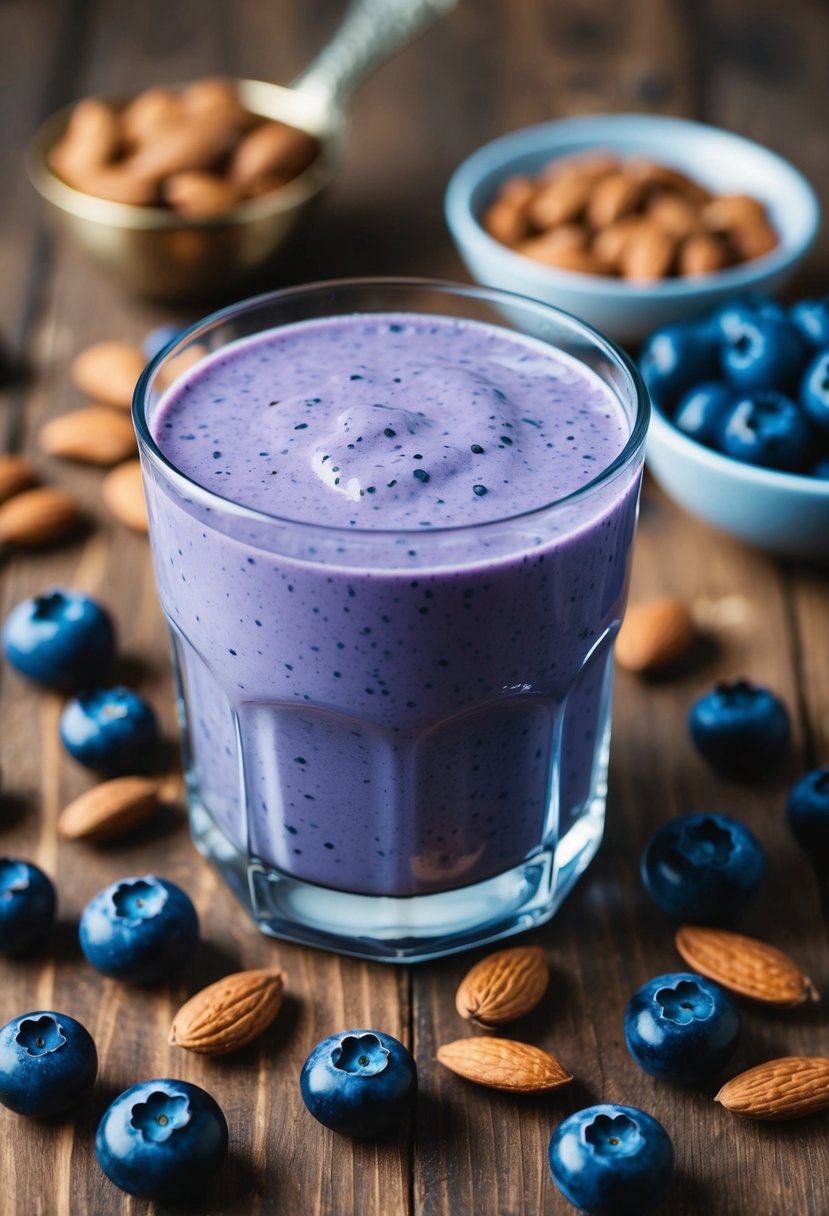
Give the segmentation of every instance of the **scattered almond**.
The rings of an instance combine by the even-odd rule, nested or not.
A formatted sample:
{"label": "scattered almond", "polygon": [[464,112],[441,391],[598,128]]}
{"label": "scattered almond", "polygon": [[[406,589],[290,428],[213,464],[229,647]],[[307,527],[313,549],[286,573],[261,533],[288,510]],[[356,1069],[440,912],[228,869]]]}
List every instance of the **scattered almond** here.
{"label": "scattered almond", "polygon": [[105,477],[101,486],[102,499],[113,515],[122,523],[133,530],[144,533],[148,533],[148,518],[141,474],[140,460],[135,459],[116,466]]}
{"label": "scattered almond", "polygon": [[34,484],[35,478],[34,470],[31,465],[24,457],[13,454],[0,454],[0,504]]}
{"label": "scattered almond", "polygon": [[97,343],[85,349],[75,356],[70,369],[70,374],[76,386],[94,400],[126,409],[130,408],[136,383],[146,363],[139,349],[126,342],[110,340]]}
{"label": "scattered almond", "polygon": [[136,449],[135,433],[129,416],[104,406],[90,406],[63,415],[48,422],[41,428],[38,438],[41,448],[50,455],[102,466],[110,466],[126,460]]}
{"label": "scattered almond", "polygon": [[697,633],[689,609],[676,597],[660,597],[641,602],[628,608],[616,642],[615,653],[618,664],[627,670],[641,674],[650,674],[666,670],[677,664],[688,652],[696,639]]}
{"label": "scattered almond", "polygon": [[460,1016],[487,1028],[503,1025],[527,1014],[539,1003],[548,985],[549,971],[542,947],[535,946],[511,948],[491,954],[472,967],[459,986],[456,996],[456,1008]]}
{"label": "scattered almond", "polygon": [[83,518],[80,506],[72,495],[65,491],[54,487],[39,487],[21,492],[0,505],[0,543],[21,547],[38,547],[50,544],[69,535],[78,529]]}
{"label": "scattered almond", "polygon": [[273,1022],[281,1006],[285,980],[284,972],[280,969],[244,971],[229,975],[200,991],[181,1007],[173,1020],[169,1037],[169,1043],[204,1055],[223,1055],[240,1049],[255,1039]]}
{"label": "scattered almond", "polygon": [[150,817],[158,806],[158,781],[135,776],[123,776],[99,783],[67,805],[58,819],[58,831],[64,838],[74,840],[109,841],[127,834]]}
{"label": "scattered almond", "polygon": [[766,943],[731,931],[697,926],[682,926],[675,935],[676,947],[682,957],[693,969],[738,994],[766,1004],[778,1006],[794,1006],[809,1000],[818,1000],[819,996],[811,981],[785,953]]}
{"label": "scattered almond", "polygon": [[716,1095],[715,1100],[734,1113],[761,1120],[787,1120],[812,1114],[829,1108],[829,1059],[817,1057],[800,1057],[794,1056],[774,1059],[745,1071],[725,1084]]}
{"label": "scattered almond", "polygon": [[555,1057],[539,1048],[520,1042],[501,1038],[480,1036],[456,1041],[437,1048],[437,1060],[451,1071],[474,1083],[501,1090],[519,1093],[533,1093],[555,1090],[571,1082],[572,1076]]}

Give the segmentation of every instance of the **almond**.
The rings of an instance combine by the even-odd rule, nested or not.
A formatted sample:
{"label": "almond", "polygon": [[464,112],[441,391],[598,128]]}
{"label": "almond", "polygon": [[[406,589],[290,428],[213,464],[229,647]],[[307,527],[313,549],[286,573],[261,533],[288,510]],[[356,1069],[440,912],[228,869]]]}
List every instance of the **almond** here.
{"label": "almond", "polygon": [[756,198],[746,195],[722,195],[711,200],[702,210],[702,218],[706,227],[712,231],[721,232],[728,232],[739,226],[766,222],[765,208]]}
{"label": "almond", "polygon": [[519,247],[519,252],[545,265],[558,269],[580,273],[593,274],[602,274],[602,266],[589,250],[551,241],[546,236],[522,243]]}
{"label": "almond", "polygon": [[128,461],[113,468],[104,479],[101,486],[102,499],[112,514],[122,523],[133,530],[143,533],[148,533],[148,520],[139,459]]}
{"label": "almond", "polygon": [[116,153],[120,140],[120,124],[112,108],[99,98],[90,97],[79,102],[73,108],[65,133],[50,152],[49,161],[51,168],[70,185],[85,188],[83,184],[90,174],[105,165]]}
{"label": "almond", "polygon": [[284,972],[280,969],[244,971],[229,975],[200,991],[181,1007],[173,1020],[169,1037],[169,1043],[204,1055],[223,1055],[244,1047],[261,1034],[275,1018],[281,1006],[285,980]]}
{"label": "almond", "polygon": [[231,152],[239,133],[232,117],[221,113],[206,112],[190,115],[158,131],[152,139],[143,144],[123,165],[137,177],[159,181],[172,174],[189,170],[206,170],[212,168]]}
{"label": "almond", "polygon": [[725,1084],[716,1095],[715,1100],[734,1113],[762,1120],[786,1120],[812,1114],[829,1108],[829,1059],[818,1057],[800,1057],[794,1056],[774,1059],[745,1071]]}
{"label": "almond", "polygon": [[712,200],[711,192],[699,183],[675,168],[654,162],[642,157],[633,157],[626,162],[625,168],[642,186],[651,189],[668,190],[680,194],[699,207]]}
{"label": "almond", "polygon": [[617,171],[603,178],[593,187],[587,212],[587,220],[594,229],[602,229],[613,223],[636,208],[642,197],[642,186],[626,172]]}
{"label": "almond", "polygon": [[556,1058],[539,1048],[520,1042],[501,1038],[481,1036],[452,1042],[438,1048],[436,1059],[451,1071],[474,1083],[496,1089],[520,1093],[531,1093],[556,1090],[574,1079]]}
{"label": "almond", "polygon": [[193,82],[184,89],[179,96],[182,107],[193,114],[214,113],[218,112],[229,117],[240,131],[251,124],[252,117],[242,106],[235,82],[231,79],[220,77],[207,77]]}
{"label": "almond", "polygon": [[20,492],[0,506],[0,543],[21,547],[37,547],[50,544],[76,531],[82,522],[82,513],[79,505],[72,495],[65,491],[54,487],[41,487]]}
{"label": "almond", "polygon": [[729,238],[739,258],[746,261],[763,256],[777,247],[779,240],[777,233],[766,220],[758,220],[748,223],[737,225],[730,230]]}
{"label": "almond", "polygon": [[76,356],[71,365],[70,374],[75,384],[94,400],[126,409],[130,408],[135,385],[146,363],[140,351],[129,343],[114,340],[100,342],[85,349]]}
{"label": "almond", "polygon": [[459,986],[456,996],[456,1008],[460,1016],[484,1027],[500,1026],[528,1014],[540,1001],[547,987],[550,972],[541,946],[511,948],[491,954],[472,967]]}
{"label": "almond", "polygon": [[41,428],[38,438],[41,448],[50,455],[102,466],[110,466],[126,460],[136,449],[135,433],[129,416],[104,406],[89,406],[51,420]]}
{"label": "almond", "polygon": [[678,663],[692,647],[696,637],[696,630],[688,608],[679,600],[673,597],[660,597],[641,602],[628,609],[616,641],[616,659],[620,666],[632,672],[648,674],[666,670]]}
{"label": "almond", "polygon": [[84,793],[67,805],[58,819],[58,831],[64,838],[74,840],[107,841],[123,836],[148,819],[158,806],[158,781],[131,775],[102,782]]}
{"label": "almond", "polygon": [[232,158],[229,174],[232,182],[241,190],[248,190],[262,178],[276,172],[287,180],[297,176],[312,163],[318,152],[317,142],[306,132],[279,122],[267,122],[251,131],[240,143]]}
{"label": "almond", "polygon": [[511,246],[517,245],[527,234],[527,223],[523,209],[505,199],[499,199],[488,208],[483,217],[483,226],[486,232],[496,240],[506,245]]}
{"label": "almond", "polygon": [[630,215],[617,221],[596,234],[591,245],[592,252],[599,262],[609,270],[618,271],[621,257],[628,242],[647,221],[638,215]]}
{"label": "almond", "polygon": [[525,209],[530,203],[536,194],[537,188],[529,178],[521,175],[516,175],[507,179],[501,186],[498,193],[498,199],[511,204],[520,209]]}
{"label": "almond", "polygon": [[35,480],[34,470],[29,462],[23,457],[12,454],[0,454],[0,504],[31,486]]}
{"label": "almond", "polygon": [[123,109],[120,116],[124,139],[130,144],[139,144],[151,138],[158,132],[175,125],[182,118],[182,105],[178,96],[169,90],[161,88],[152,88],[143,91],[135,96]]}
{"label": "almond", "polygon": [[541,230],[580,219],[592,197],[593,185],[590,179],[563,172],[541,188],[528,208],[527,214],[532,226]]}
{"label": "almond", "polygon": [[136,174],[126,161],[122,165],[105,166],[85,175],[76,182],[77,187],[87,193],[109,201],[133,205],[150,205],[158,201],[158,189],[156,181]]}
{"label": "almond", "polygon": [[701,224],[699,208],[687,198],[681,195],[662,192],[656,195],[650,202],[647,208],[648,217],[677,239],[684,239],[700,230]]}
{"label": "almond", "polygon": [[681,275],[690,276],[712,273],[726,266],[729,261],[729,253],[727,243],[720,237],[715,234],[698,233],[689,236],[682,244],[678,259],[678,270]]}
{"label": "almond", "polygon": [[664,278],[670,271],[676,251],[676,239],[657,224],[651,221],[644,221],[626,242],[622,251],[619,262],[621,273],[625,279],[640,282],[650,282]]}
{"label": "almond", "polygon": [[175,174],[166,179],[163,188],[164,199],[172,208],[188,218],[207,218],[223,214],[231,210],[239,200],[239,192],[231,182],[217,175],[193,170]]}
{"label": "almond", "polygon": [[730,931],[697,926],[682,926],[675,935],[676,948],[684,960],[695,970],[734,992],[763,1003],[778,1006],[793,1006],[820,998],[811,981],[788,956],[776,948],[761,941]]}

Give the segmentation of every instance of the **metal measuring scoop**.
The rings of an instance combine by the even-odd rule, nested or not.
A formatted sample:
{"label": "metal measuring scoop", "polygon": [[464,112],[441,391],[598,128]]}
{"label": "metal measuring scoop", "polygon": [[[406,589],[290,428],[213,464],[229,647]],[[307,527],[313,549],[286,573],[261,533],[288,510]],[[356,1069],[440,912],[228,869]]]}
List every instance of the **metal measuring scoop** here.
{"label": "metal measuring scoop", "polygon": [[[68,106],[45,121],[33,139],[28,158],[29,175],[38,192],[49,202],[52,219],[95,261],[115,272],[127,287],[138,294],[163,299],[192,299],[242,279],[270,259],[333,177],[343,156],[346,107],[351,95],[370,73],[408,44],[432,22],[453,8],[457,0],[353,0],[338,29],[306,70],[288,87],[247,79],[236,80],[241,105],[254,114],[299,128],[319,140],[319,154],[300,175],[268,194],[243,203],[218,218],[188,219],[167,208],[112,202],[69,186],[49,167],[49,153],[65,132],[73,107]],[[125,95],[104,95],[103,99],[118,107],[130,99]]]}

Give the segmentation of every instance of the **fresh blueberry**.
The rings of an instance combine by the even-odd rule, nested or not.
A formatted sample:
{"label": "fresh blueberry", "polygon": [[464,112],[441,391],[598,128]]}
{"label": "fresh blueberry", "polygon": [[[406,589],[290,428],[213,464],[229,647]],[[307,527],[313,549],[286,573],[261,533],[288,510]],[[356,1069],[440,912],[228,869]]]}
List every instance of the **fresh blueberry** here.
{"label": "fresh blueberry", "polygon": [[733,389],[721,381],[707,381],[692,388],[680,398],[674,418],[674,422],[678,429],[699,442],[711,446],[715,446],[726,414],[734,399]]}
{"label": "fresh blueberry", "polygon": [[335,1132],[354,1137],[369,1137],[399,1123],[411,1110],[417,1094],[417,1069],[410,1052],[394,1037],[375,1030],[355,1029],[334,1034],[317,1044],[307,1058],[301,1072],[300,1089],[306,1107],[318,1121]]}
{"label": "fresh blueberry", "polygon": [[819,300],[804,300],[793,305],[789,311],[789,317],[792,322],[811,345],[817,348],[829,347],[829,296]]}
{"label": "fresh blueberry", "polygon": [[175,884],[152,875],[118,880],[94,897],[82,911],[79,929],[80,944],[87,959],[97,969],[108,976],[134,983],[151,983],[165,979],[180,969],[199,942],[199,924],[196,911],[188,895]]}
{"label": "fresh blueberry", "polygon": [[750,777],[770,771],[787,751],[790,733],[788,713],[780,699],[768,689],[741,678],[719,684],[696,701],[690,710],[689,723],[692,740],[706,759],[716,768],[727,775],[737,777]]}
{"label": "fresh blueberry", "polygon": [[14,1018],[0,1030],[0,1103],[19,1114],[30,1116],[50,1116],[60,1114],[79,1104],[93,1086],[97,1075],[98,1059],[94,1041],[83,1025],[69,1016],[54,1011],[36,1011]]}
{"label": "fresh blueberry", "polygon": [[796,402],[776,391],[768,390],[743,397],[735,402],[726,412],[722,422],[718,445],[726,455],[749,464],[785,471],[800,471],[808,461],[812,439],[812,431],[809,421]]}
{"label": "fresh blueberry", "polygon": [[599,1104],[576,1112],[559,1124],[552,1136],[548,1152],[549,1165],[553,1181],[572,1205],[594,1216],[638,1216],[654,1207],[664,1195],[673,1180],[673,1149],[670,1139],[662,1124],[640,1108],[614,1104]]}
{"label": "fresh blueberry", "polygon": [[629,1052],[643,1070],[661,1079],[684,1084],[695,1084],[717,1073],[735,1053],[740,1031],[740,1018],[734,1003],[722,988],[703,976],[684,972],[657,976],[642,986],[630,999],[624,1017],[625,1038]]}
{"label": "fresh blueberry", "polygon": [[728,923],[756,895],[765,874],[766,860],[762,847],[752,832],[742,823],[725,815],[697,813],[676,817],[663,824],[650,838],[643,852],[641,863],[641,875],[647,891],[662,909],[679,919],[711,924]]}
{"label": "fresh blueberry", "polygon": [[700,325],[673,325],[657,331],[646,341],[640,356],[640,371],[651,393],[660,406],[667,410],[673,409],[680,397],[695,384],[716,377],[718,347],[708,328]]}
{"label": "fresh blueberry", "polygon": [[804,374],[800,389],[800,399],[803,409],[812,421],[823,431],[829,431],[829,349],[821,351],[809,364]]}
{"label": "fresh blueberry", "polygon": [[159,326],[146,334],[142,342],[142,351],[148,361],[152,359],[165,347],[182,333],[181,326],[169,324]]}
{"label": "fresh blueberry", "polygon": [[786,810],[789,827],[799,843],[820,870],[829,870],[829,765],[810,771],[796,783],[789,793]]}
{"label": "fresh blueberry", "polygon": [[747,392],[774,389],[787,392],[796,386],[808,357],[809,349],[799,330],[788,321],[762,316],[754,316],[733,324],[725,336],[722,351],[722,367],[726,378],[737,390]]}
{"label": "fresh blueberry", "polygon": [[94,684],[111,676],[115,657],[115,633],[110,616],[96,600],[83,594],[55,588],[43,594],[20,602],[8,616],[3,627],[3,644],[6,657],[15,668],[30,679],[53,688],[69,691]]}
{"label": "fresh blueberry", "polygon": [[73,758],[87,767],[110,776],[146,770],[152,763],[159,744],[159,730],[156,717],[150,706],[132,690],[120,686],[106,689],[97,688],[81,691],[67,703],[60,718],[60,735],[63,745]]}
{"label": "fresh blueberry", "polygon": [[102,1115],[96,1134],[96,1156],[101,1169],[116,1186],[132,1195],[165,1203],[191,1201],[212,1183],[226,1156],[228,1144],[228,1126],[223,1112],[211,1095],[198,1086],[184,1081],[162,1078],[139,1083],[120,1094]]}
{"label": "fresh blueberry", "polygon": [[708,320],[708,324],[718,340],[729,339],[736,327],[759,316],[779,320],[785,319],[786,313],[781,305],[769,297],[758,294],[750,294],[730,299],[711,314]]}
{"label": "fresh blueberry", "polygon": [[57,900],[54,885],[46,874],[32,863],[3,856],[0,860],[0,954],[20,954],[41,943],[54,925]]}

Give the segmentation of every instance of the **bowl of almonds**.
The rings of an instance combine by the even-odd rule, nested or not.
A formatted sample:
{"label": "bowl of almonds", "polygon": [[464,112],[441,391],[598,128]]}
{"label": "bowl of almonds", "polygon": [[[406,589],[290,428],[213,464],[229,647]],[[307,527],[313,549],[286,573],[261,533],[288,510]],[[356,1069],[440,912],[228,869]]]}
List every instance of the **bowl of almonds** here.
{"label": "bowl of almonds", "polygon": [[570,311],[621,342],[637,342],[659,326],[699,316],[734,294],[781,289],[813,242],[819,228],[819,207],[813,188],[795,168],[772,151],[728,131],[672,117],[633,114],[582,117],[550,122],[513,132],[481,148],[460,165],[449,182],[445,205],[448,226],[471,275],[479,282],[518,292]]}

